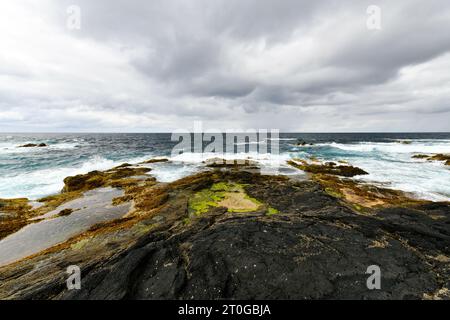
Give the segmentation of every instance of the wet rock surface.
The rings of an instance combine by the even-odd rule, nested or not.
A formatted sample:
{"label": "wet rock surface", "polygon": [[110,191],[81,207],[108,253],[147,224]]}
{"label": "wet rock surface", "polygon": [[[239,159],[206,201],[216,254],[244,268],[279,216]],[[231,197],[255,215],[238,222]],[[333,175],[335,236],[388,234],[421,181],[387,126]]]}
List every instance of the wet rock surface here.
{"label": "wet rock surface", "polygon": [[431,155],[421,154],[417,154],[412,156],[413,159],[424,159],[430,161],[439,161],[443,163],[448,166],[450,165],[450,154],[437,154]]}
{"label": "wet rock surface", "polygon": [[39,147],[47,147],[48,145],[44,143],[35,144],[33,143],[28,143],[30,144],[25,144],[18,147],[24,148]]}
{"label": "wet rock surface", "polygon": [[310,163],[304,160],[299,159],[297,160],[291,160],[286,163],[296,168],[310,173],[317,174],[319,173],[324,174],[328,174],[347,177],[352,177],[360,175],[367,175],[367,172],[360,168],[348,165],[338,165],[334,162],[318,163]]}
{"label": "wet rock surface", "polygon": [[[364,215],[352,209],[340,198],[327,193],[323,185],[316,181],[295,181],[279,176],[264,176],[250,172],[234,170],[216,170],[185,178],[169,184],[156,184],[128,189],[127,195],[135,201],[135,211],[130,217],[99,225],[59,246],[37,255],[0,269],[0,298],[21,299],[284,299],[400,299],[449,298],[450,274],[450,205],[446,203],[419,203],[401,207],[381,206],[373,208],[370,215]],[[189,199],[219,183],[242,185],[246,195],[262,204],[250,212],[231,212],[224,206],[211,206],[201,214],[190,214]],[[79,265],[83,273],[81,290],[66,290],[66,267],[74,264]],[[381,270],[381,290],[368,290],[366,270],[369,265],[378,265]]]}

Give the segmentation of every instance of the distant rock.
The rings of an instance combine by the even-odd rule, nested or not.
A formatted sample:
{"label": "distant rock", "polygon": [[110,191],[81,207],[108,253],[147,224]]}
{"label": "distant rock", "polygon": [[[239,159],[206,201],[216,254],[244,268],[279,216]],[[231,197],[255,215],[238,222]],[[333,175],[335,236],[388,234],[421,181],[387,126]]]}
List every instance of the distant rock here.
{"label": "distant rock", "polygon": [[314,143],[309,143],[303,140],[298,140],[296,144],[296,146],[308,146],[306,145],[312,146],[313,144]]}
{"label": "distant rock", "polygon": [[25,144],[18,147],[24,148],[37,147],[47,147],[48,145],[44,143],[35,144],[31,143],[27,144]]}
{"label": "distant rock", "polygon": [[415,159],[427,159],[431,156],[423,154],[422,154],[415,154],[417,155],[413,155],[412,158]]}
{"label": "distant rock", "polygon": [[417,154],[412,156],[413,159],[425,159],[429,161],[443,161],[446,166],[450,165],[450,154],[437,154],[431,155],[421,154]]}

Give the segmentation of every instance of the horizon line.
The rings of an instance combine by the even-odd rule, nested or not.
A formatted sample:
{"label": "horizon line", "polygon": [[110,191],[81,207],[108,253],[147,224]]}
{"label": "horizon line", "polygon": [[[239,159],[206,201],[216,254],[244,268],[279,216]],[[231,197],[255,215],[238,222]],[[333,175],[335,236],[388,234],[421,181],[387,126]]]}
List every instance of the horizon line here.
{"label": "horizon line", "polygon": [[[311,132],[293,131],[279,131],[279,133],[284,134],[357,134],[355,133],[364,134],[414,134],[450,134],[450,131],[343,131],[339,132],[333,131]],[[168,131],[154,131],[150,132],[140,131],[115,131],[117,132],[109,131],[104,131],[98,132],[92,131],[46,131],[39,132],[25,131],[19,132],[0,132],[1,135],[6,134],[170,134],[174,132]],[[247,133],[244,131],[237,131],[234,133]],[[196,132],[199,133],[212,133],[206,131]],[[212,132],[215,133],[227,133],[224,131]],[[186,131],[185,133],[195,133],[192,131]],[[261,130],[266,130],[264,129],[256,129],[256,131]]]}

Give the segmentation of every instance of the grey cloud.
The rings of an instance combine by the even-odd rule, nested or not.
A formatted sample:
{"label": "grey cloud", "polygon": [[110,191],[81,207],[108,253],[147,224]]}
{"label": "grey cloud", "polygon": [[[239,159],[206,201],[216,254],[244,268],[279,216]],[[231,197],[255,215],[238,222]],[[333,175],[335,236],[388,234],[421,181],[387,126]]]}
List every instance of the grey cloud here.
{"label": "grey cloud", "polygon": [[[429,74],[424,78],[422,70],[413,70],[408,77],[404,77],[405,67],[425,64],[450,66],[450,6],[446,0],[377,1],[382,11],[382,31],[366,30],[366,9],[373,1],[357,1],[239,0],[202,1],[76,0],[82,11],[82,29],[71,33],[65,29],[66,9],[74,1],[64,0],[59,2],[46,1],[36,12],[49,27],[38,35],[47,41],[38,48],[36,54],[12,47],[0,59],[0,74],[6,86],[0,89],[0,112],[14,110],[26,120],[16,122],[17,129],[37,126],[32,113],[52,112],[54,125],[61,128],[83,118],[83,112],[98,118],[80,121],[78,128],[120,128],[142,118],[139,127],[165,124],[163,129],[169,129],[192,119],[221,122],[225,125],[237,123],[243,127],[275,122],[290,130],[307,130],[310,123],[296,121],[296,117],[325,121],[323,126],[311,126],[320,130],[329,128],[345,118],[346,124],[339,124],[339,129],[361,123],[362,118],[372,130],[382,130],[379,120],[405,123],[404,127],[414,129],[414,123],[406,123],[421,113],[431,116],[447,112],[450,93],[444,90],[432,94],[436,86],[450,85],[445,69],[436,71],[443,80],[437,85]],[[14,32],[3,30],[2,39],[15,38]],[[24,30],[30,33],[26,41],[33,42],[34,30]],[[421,87],[416,89],[413,84],[420,79]],[[447,125],[440,121],[441,130]]]}

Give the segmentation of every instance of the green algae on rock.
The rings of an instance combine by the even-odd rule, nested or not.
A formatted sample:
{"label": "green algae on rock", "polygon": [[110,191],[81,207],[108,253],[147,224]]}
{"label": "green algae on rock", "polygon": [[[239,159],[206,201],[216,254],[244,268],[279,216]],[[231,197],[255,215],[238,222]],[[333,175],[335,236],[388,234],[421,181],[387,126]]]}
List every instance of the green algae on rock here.
{"label": "green algae on rock", "polygon": [[194,194],[189,200],[189,209],[191,214],[196,215],[200,215],[206,213],[212,207],[223,207],[227,208],[228,212],[250,212],[258,210],[262,204],[257,200],[249,196],[245,193],[244,186],[236,183],[219,182],[212,185],[210,188],[201,190]]}

